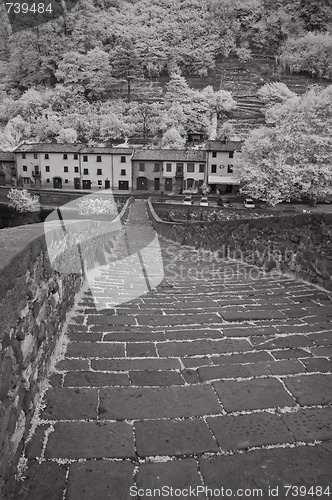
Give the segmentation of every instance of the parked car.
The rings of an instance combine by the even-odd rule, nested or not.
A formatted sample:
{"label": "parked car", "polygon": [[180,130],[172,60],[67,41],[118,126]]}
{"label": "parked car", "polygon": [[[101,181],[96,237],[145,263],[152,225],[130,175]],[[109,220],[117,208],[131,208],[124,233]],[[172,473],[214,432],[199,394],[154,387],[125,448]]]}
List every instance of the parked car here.
{"label": "parked car", "polygon": [[194,203],[194,201],[192,197],[190,196],[185,196],[185,197],[183,201],[183,205],[193,205]]}
{"label": "parked car", "polygon": [[255,208],[255,205],[252,199],[250,198],[246,198],[244,202],[244,207],[247,208]]}
{"label": "parked car", "polygon": [[202,197],[199,204],[201,206],[209,206],[208,198],[206,197]]}

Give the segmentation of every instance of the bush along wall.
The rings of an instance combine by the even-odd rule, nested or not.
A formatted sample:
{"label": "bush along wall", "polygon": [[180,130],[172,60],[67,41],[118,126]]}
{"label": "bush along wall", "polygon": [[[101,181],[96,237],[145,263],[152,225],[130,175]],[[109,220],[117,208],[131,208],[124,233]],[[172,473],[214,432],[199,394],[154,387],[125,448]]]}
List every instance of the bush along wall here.
{"label": "bush along wall", "polygon": [[[43,224],[31,224],[33,225],[2,229],[0,233],[0,498],[7,498],[12,491],[17,462],[27,439],[31,421],[40,398],[40,392],[47,378],[52,354],[65,324],[66,318],[84,281],[83,272],[56,272],[51,264]],[[109,236],[104,231],[99,238],[95,236],[85,248],[85,259],[91,258],[91,262],[106,240],[110,244],[118,236],[118,232],[110,230]],[[126,219],[132,198],[126,204],[119,217],[121,224]],[[78,231],[83,230],[79,224]]]}
{"label": "bush along wall", "polygon": [[280,271],[284,273],[290,273],[297,277],[321,286],[328,290],[332,290],[332,214],[309,214],[287,215],[278,217],[205,222],[200,221],[176,223],[162,221],[155,212],[151,203],[149,203],[149,212],[152,223],[158,234],[184,245],[188,245],[217,252],[219,258],[236,258],[263,268],[268,272]]}

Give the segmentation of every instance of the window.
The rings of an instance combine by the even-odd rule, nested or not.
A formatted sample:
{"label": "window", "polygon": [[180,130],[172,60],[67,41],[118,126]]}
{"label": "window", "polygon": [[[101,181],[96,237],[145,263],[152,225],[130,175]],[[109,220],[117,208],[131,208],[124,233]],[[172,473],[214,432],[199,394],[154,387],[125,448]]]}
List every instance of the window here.
{"label": "window", "polygon": [[145,164],[143,163],[139,163],[139,171],[145,171]]}
{"label": "window", "polygon": [[189,172],[193,173],[195,171],[194,164],[195,163],[187,163],[187,172]]}
{"label": "window", "polygon": [[97,171],[97,175],[102,175],[102,169],[98,168]]}
{"label": "window", "polygon": [[217,169],[217,165],[216,164],[212,164],[211,167],[211,173],[216,173]]}
{"label": "window", "polygon": [[101,186],[102,184],[102,180],[98,180],[98,185]]}
{"label": "window", "polygon": [[83,162],[88,162],[88,156],[87,155],[83,155]]}
{"label": "window", "polygon": [[65,179],[65,183],[68,183],[68,179]]}
{"label": "window", "polygon": [[200,173],[204,173],[205,171],[205,164],[199,164],[199,171]]}
{"label": "window", "polygon": [[68,166],[64,166],[64,172],[68,172]]}
{"label": "window", "polygon": [[155,163],[154,166],[154,172],[159,172],[160,170],[160,165],[159,163]]}
{"label": "window", "polygon": [[22,169],[23,171],[27,171],[27,166],[23,166]]}
{"label": "window", "polygon": [[77,173],[79,172],[79,168],[78,167],[74,167],[74,172]]}
{"label": "window", "polygon": [[38,157],[37,153],[34,153],[34,159],[37,159]]}
{"label": "window", "polygon": [[74,155],[74,160],[77,160],[78,159],[78,155],[76,152]]}
{"label": "window", "polygon": [[26,154],[24,153],[22,153],[22,159],[26,159]]}
{"label": "window", "polygon": [[101,155],[97,155],[97,162],[101,162],[102,160],[102,159]]}
{"label": "window", "polygon": [[121,156],[121,163],[126,163],[126,156]]}
{"label": "window", "polygon": [[88,168],[84,168],[83,170],[83,174],[85,175],[89,175],[89,172]]}
{"label": "window", "polygon": [[166,163],[166,172],[171,172],[172,170],[172,164],[170,163]]}
{"label": "window", "polygon": [[233,173],[233,165],[228,165],[227,173],[228,172],[229,173]]}
{"label": "window", "polygon": [[64,153],[63,155],[63,159],[66,159],[67,161],[68,157],[67,153]]}
{"label": "window", "polygon": [[49,159],[49,154],[46,153],[44,157],[45,159]]}
{"label": "window", "polygon": [[30,178],[28,177],[23,177],[23,184],[30,184]]}
{"label": "window", "polygon": [[45,170],[46,172],[50,172],[50,166],[45,166]]}
{"label": "window", "polygon": [[215,151],[212,152],[212,157],[215,158],[217,157],[217,152]]}
{"label": "window", "polygon": [[48,177],[46,180],[47,183],[50,183],[50,179]]}
{"label": "window", "polygon": [[126,174],[126,169],[121,169],[121,176],[125,176]]}
{"label": "window", "polygon": [[230,152],[229,153],[229,158],[233,158],[233,156],[234,152],[232,151]]}

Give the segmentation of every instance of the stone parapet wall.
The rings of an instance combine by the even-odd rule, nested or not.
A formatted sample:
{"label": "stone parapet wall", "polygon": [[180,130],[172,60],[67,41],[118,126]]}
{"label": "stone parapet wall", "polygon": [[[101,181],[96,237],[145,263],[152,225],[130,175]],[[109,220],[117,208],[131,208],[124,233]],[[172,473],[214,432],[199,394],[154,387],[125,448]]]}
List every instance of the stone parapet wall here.
{"label": "stone parapet wall", "polygon": [[270,218],[252,219],[243,219],[222,221],[204,222],[199,221],[176,223],[162,221],[158,216],[149,201],[149,212],[152,223],[158,234],[179,243],[209,250],[216,253],[218,257],[232,258],[262,267],[268,272],[275,272],[290,273],[297,277],[319,285],[328,290],[332,290],[332,214],[308,214],[288,215]]}
{"label": "stone parapet wall", "polygon": [[[58,272],[52,267],[47,247],[47,240],[44,233],[44,223],[5,229],[0,230],[0,498],[6,498],[7,493],[11,488],[18,459],[22,451],[36,407],[39,401],[40,393],[48,374],[51,356],[65,324],[67,316],[84,281],[83,273]],[[109,235],[104,231],[100,238],[96,237],[86,245],[85,258],[97,252],[105,241],[110,241],[118,236],[118,231],[111,231],[112,221]],[[127,217],[132,197],[126,203],[118,219],[122,224]]]}

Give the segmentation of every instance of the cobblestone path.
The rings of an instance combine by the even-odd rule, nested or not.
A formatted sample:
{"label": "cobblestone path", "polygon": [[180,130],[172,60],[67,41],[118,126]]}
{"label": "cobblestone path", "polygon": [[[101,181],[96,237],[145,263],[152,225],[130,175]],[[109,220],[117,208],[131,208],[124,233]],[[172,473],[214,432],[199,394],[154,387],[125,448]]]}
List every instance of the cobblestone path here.
{"label": "cobblestone path", "polygon": [[[284,276],[268,276],[248,265],[219,260],[213,255],[161,240],[166,277],[157,288],[128,303],[101,311],[95,308],[91,290],[87,291],[78,304],[66,331],[70,340],[64,359],[57,364],[36,423],[36,430],[25,451],[28,468],[14,500],[117,500],[159,498],[281,498],[329,498],[332,494],[332,364],[331,295],[312,286]],[[136,201],[131,209],[126,228],[138,243],[137,249],[154,236],[147,218],[145,201]],[[94,285],[107,303],[107,276]],[[120,291],[126,280],[119,265],[113,283]],[[126,249],[120,245],[119,254],[125,255]],[[159,494],[150,490],[165,487]],[[303,487],[287,491],[286,486]]]}

